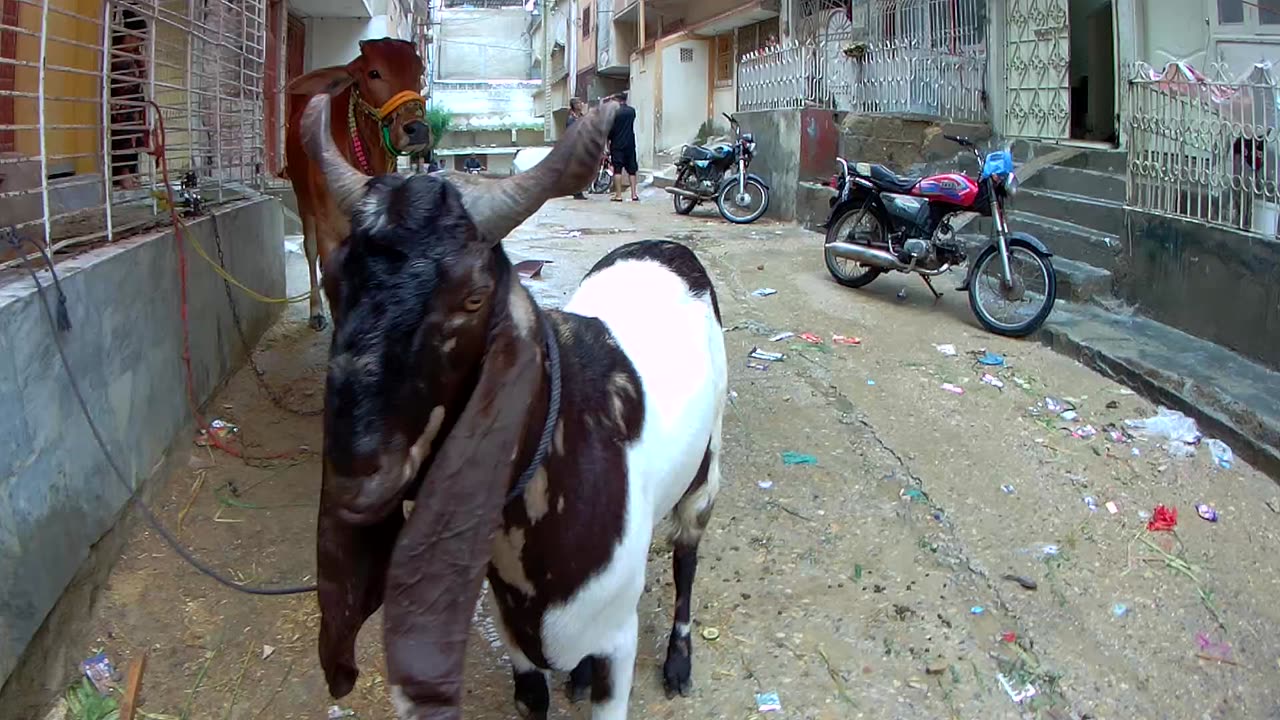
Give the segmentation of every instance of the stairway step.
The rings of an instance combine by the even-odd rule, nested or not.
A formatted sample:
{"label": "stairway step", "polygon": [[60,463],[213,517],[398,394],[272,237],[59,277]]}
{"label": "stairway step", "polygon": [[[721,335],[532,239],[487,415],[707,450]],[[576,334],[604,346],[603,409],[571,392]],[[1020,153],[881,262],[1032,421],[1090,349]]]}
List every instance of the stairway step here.
{"label": "stairway step", "polygon": [[1125,207],[1122,201],[1107,200],[1051,190],[1027,188],[1022,190],[1010,200],[1009,206],[1012,211],[1024,212],[1089,228],[1113,236],[1122,236],[1125,226]]}
{"label": "stairway step", "polygon": [[1126,197],[1127,187],[1126,176],[1057,165],[1044,167],[1022,184],[1023,189],[1045,190],[1097,199],[1123,203]]}

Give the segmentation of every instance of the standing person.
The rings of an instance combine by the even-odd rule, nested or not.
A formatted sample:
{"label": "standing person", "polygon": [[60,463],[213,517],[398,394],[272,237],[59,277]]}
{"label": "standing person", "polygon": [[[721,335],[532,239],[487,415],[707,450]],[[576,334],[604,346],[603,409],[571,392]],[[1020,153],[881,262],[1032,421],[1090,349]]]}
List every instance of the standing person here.
{"label": "standing person", "polygon": [[148,147],[147,113],[143,85],[147,78],[147,69],[144,57],[145,38],[148,24],[142,16],[126,8],[121,8],[118,27],[112,27],[112,41],[110,100],[111,175],[117,186],[127,189],[139,187],[140,152]]}
{"label": "standing person", "polygon": [[[570,100],[568,117],[566,121],[566,132],[579,119],[584,115],[584,109],[582,100],[575,97]],[[584,193],[580,190],[573,195],[573,199],[585,200],[587,199]]]}
{"label": "standing person", "polygon": [[615,173],[613,181],[614,187],[613,202],[622,202],[623,173],[626,173],[630,188],[632,202],[638,202],[637,183],[638,164],[634,128],[636,112],[627,102],[627,92],[621,92],[614,96],[621,106],[616,115],[609,134],[610,157]]}

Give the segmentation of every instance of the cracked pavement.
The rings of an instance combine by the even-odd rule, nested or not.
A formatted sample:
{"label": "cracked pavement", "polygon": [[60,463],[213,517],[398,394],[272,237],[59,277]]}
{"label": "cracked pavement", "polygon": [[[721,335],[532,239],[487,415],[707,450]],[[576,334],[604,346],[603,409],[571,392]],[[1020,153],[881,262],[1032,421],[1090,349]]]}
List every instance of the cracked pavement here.
{"label": "cracked pavement", "polygon": [[[1030,412],[1047,396],[1070,399],[1093,428],[1155,413],[1150,403],[1036,342],[1006,340],[981,331],[953,282],[937,282],[945,297],[936,303],[918,278],[886,275],[860,291],[839,287],[825,274],[818,235],[767,221],[744,227],[728,225],[709,207],[679,218],[664,192],[646,188],[642,204],[558,200],[516,231],[506,244],[513,260],[554,259],[530,286],[543,304],[561,306],[583,273],[607,250],[634,239],[670,237],[693,246],[714,276],[725,321],[733,397],[725,428],[724,487],[704,543],[694,593],[694,690],[691,698],[665,699],[659,679],[673,602],[669,552],[659,541],[652,550],[631,716],[657,719],[756,718],[756,692],[776,691],[786,718],[1280,718],[1280,616],[1275,483],[1242,463],[1217,469],[1204,448],[1192,458],[1172,458],[1153,441],[1114,444],[1103,434],[1078,440],[1052,415]],[[100,598],[84,648],[106,647],[117,663],[149,647],[144,710],[174,714],[191,701],[198,717],[321,718],[330,703],[315,660],[315,600],[240,598],[196,577],[145,531],[137,530]],[[171,523],[193,496],[183,536],[197,552],[260,582],[284,582],[310,572],[319,463],[314,456],[290,467],[250,468],[198,455],[157,492],[157,506]],[[319,403],[326,337],[309,332],[299,306],[265,339],[259,359],[271,383],[300,405]],[[253,445],[268,450],[319,443],[319,421],[280,412],[242,371],[214,402]],[[467,683],[469,718],[512,718],[511,680],[486,612],[478,612]],[[360,638],[360,683],[340,705],[365,718],[393,717],[381,675],[380,631],[376,616]],[[1142,515],[1161,502],[1180,509],[1178,533],[1146,533]],[[983,384],[972,353],[986,349],[1006,357],[1002,390]],[[764,371],[747,367],[746,356],[756,346],[788,355]],[[230,481],[261,511],[228,506],[214,495]],[[817,333],[825,344],[769,340],[781,331]],[[587,717],[555,692],[552,718]],[[1002,672],[1015,692],[1030,684],[1037,694],[1017,705],[997,679]],[[1215,525],[1197,518],[1194,504],[1213,503],[1222,517]],[[784,465],[782,452],[813,454],[817,465]],[[305,282],[305,267],[291,254],[291,283]],[[831,345],[832,334],[860,337],[859,346]],[[944,356],[933,345],[954,343],[958,356]],[[943,382],[964,387],[963,396],[941,390]],[[760,287],[777,288],[776,296],[754,297]],[[277,648],[264,660],[257,649],[264,643]]]}

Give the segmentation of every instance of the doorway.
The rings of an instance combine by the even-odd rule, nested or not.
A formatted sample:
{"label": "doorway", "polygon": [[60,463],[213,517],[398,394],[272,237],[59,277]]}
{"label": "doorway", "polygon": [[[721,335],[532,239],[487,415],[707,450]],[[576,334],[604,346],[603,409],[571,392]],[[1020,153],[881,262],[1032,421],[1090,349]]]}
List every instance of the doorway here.
{"label": "doorway", "polygon": [[1116,74],[1113,0],[1069,0],[1070,71],[1070,139],[1098,142],[1113,145],[1118,141],[1116,123]]}

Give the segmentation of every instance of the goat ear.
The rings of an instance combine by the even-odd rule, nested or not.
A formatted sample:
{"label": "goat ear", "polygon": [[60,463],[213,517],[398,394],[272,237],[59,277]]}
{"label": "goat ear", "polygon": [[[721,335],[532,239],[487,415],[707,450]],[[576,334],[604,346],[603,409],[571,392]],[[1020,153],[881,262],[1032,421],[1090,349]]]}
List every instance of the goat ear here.
{"label": "goat ear", "polygon": [[494,317],[480,378],[462,413],[432,463],[416,497],[414,509],[396,543],[388,573],[383,632],[389,682],[418,709],[461,708],[466,644],[485,568],[490,559],[493,534],[499,524],[507,492],[516,475],[524,468],[516,467],[530,424],[530,399],[540,397],[544,354],[531,298],[513,278],[507,309]]}
{"label": "goat ear", "polygon": [[355,78],[349,71],[349,66],[334,66],[315,70],[298,77],[289,82],[285,88],[285,94],[311,96],[321,94],[336,95],[344,90],[353,83]]}

